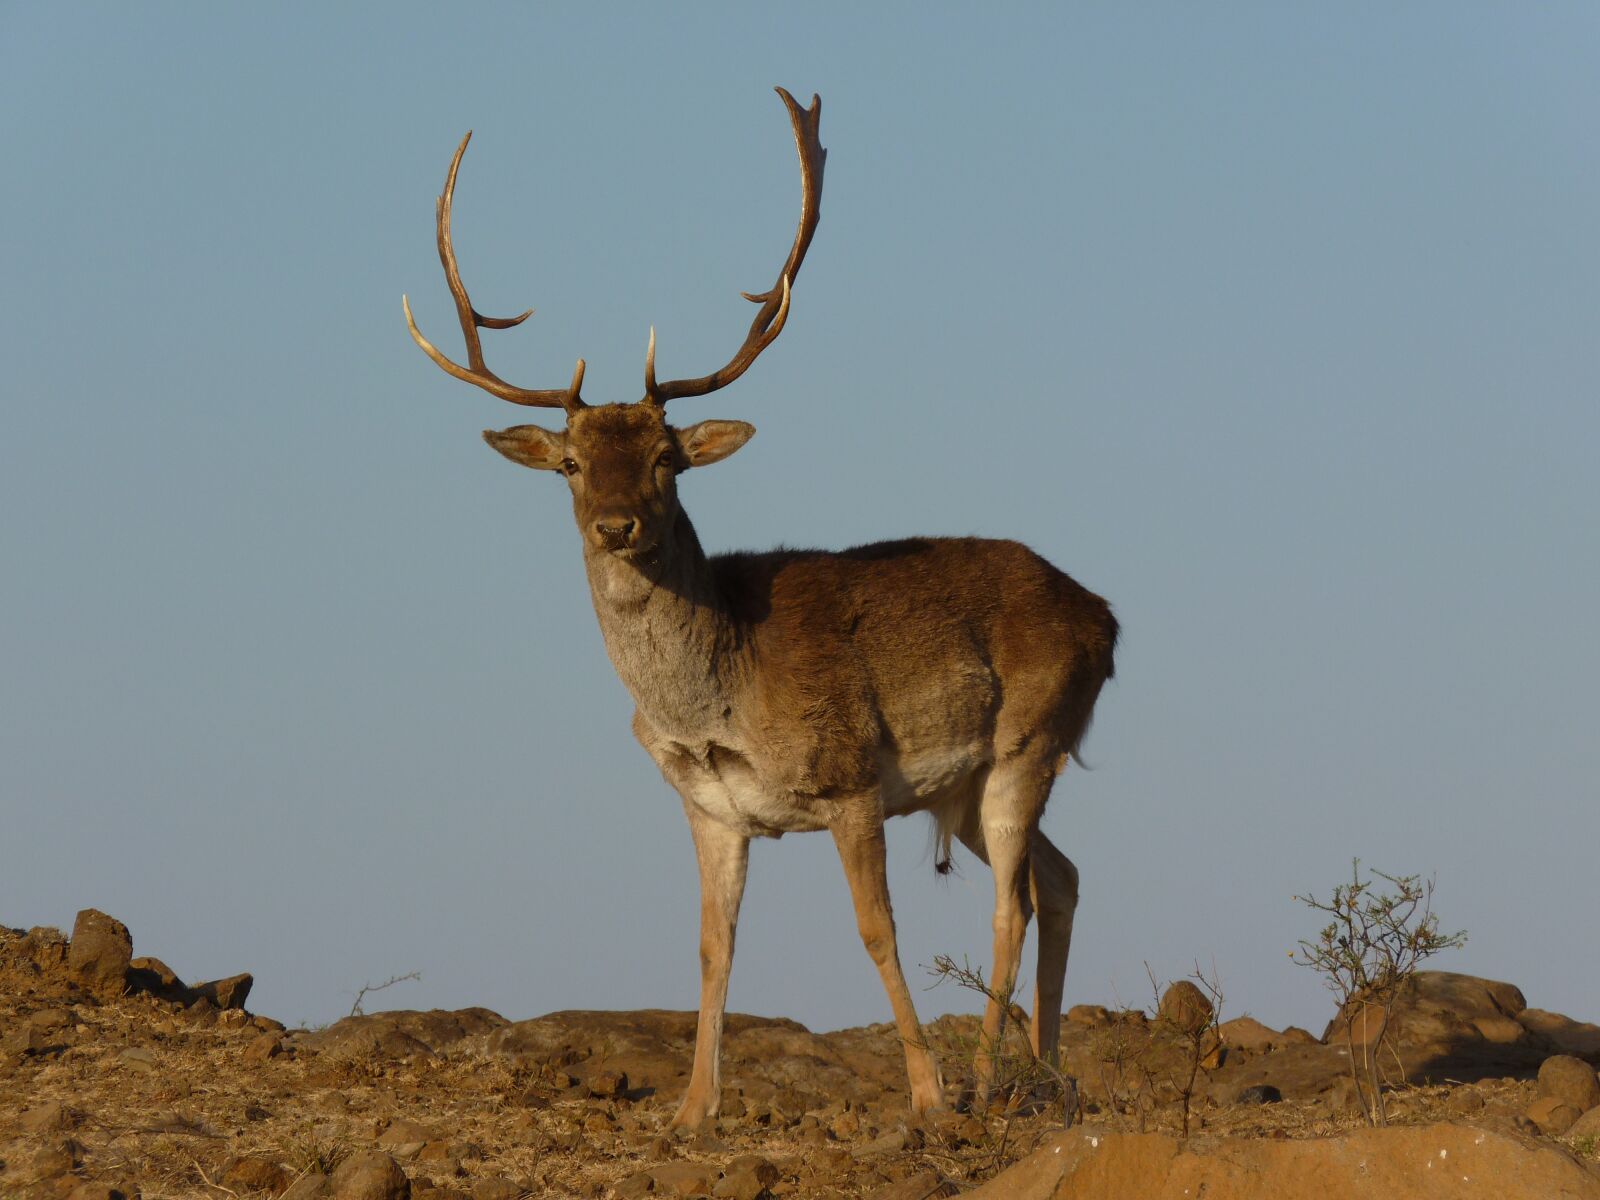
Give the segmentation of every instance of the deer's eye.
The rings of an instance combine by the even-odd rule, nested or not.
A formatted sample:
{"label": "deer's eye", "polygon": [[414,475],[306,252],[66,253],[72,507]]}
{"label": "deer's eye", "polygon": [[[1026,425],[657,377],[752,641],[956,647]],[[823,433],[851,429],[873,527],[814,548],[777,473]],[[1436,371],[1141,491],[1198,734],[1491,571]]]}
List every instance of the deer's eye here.
{"label": "deer's eye", "polygon": [[560,467],[562,473],[568,476],[574,476],[579,473],[580,468],[576,462],[572,458],[567,458],[562,460]]}
{"label": "deer's eye", "polygon": [[656,465],[659,467],[669,468],[675,466],[676,462],[676,456],[675,452],[669,449],[662,452],[658,456]]}

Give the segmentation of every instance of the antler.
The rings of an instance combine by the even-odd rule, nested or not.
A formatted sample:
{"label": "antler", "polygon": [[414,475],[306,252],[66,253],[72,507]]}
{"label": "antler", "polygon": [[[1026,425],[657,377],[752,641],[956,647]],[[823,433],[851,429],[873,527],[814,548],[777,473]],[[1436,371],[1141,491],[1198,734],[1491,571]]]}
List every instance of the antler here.
{"label": "antler", "polygon": [[803,110],[788,91],[779,86],[776,90],[789,112],[800,162],[803,193],[801,214],[796,237],[776,284],[768,291],[760,294],[742,293],[746,299],[761,305],[739,350],[725,366],[713,373],[699,378],[656,383],[654,366],[655,332],[651,329],[645,372],[645,400],[661,405],[677,397],[704,395],[734,382],[779,335],[788,317],[791,289],[818,224],[826,151],[819,142],[820,98],[814,94],[810,107]]}
{"label": "antler", "polygon": [[403,307],[410,334],[419,346],[435,363],[452,376],[478,386],[507,401],[525,406],[558,407],[571,411],[585,406],[579,395],[585,370],[585,360],[578,358],[570,386],[565,389],[530,390],[516,387],[506,382],[487,368],[480,345],[479,328],[504,329],[518,325],[534,313],[532,308],[515,317],[497,318],[483,316],[473,307],[460,277],[451,241],[451,208],[458,169],[472,134],[469,130],[457,149],[449,169],[443,194],[437,199],[437,246],[448,284],[455,301],[468,352],[469,367],[464,367],[448,358],[420,333],[413,318],[407,297],[403,296]]}

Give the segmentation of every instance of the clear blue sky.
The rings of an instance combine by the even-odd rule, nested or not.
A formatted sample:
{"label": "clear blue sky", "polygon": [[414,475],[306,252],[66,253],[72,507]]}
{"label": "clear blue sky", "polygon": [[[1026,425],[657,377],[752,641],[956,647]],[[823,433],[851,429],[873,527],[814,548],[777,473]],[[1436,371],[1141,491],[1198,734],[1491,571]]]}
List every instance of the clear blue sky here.
{"label": "clear blue sky", "polygon": [[[1600,10],[1592,4],[750,5],[21,5],[0,8],[0,330],[6,362],[0,468],[0,922],[69,924],[79,906],[104,907],[187,978],[255,971],[254,1006],[290,1021],[335,1018],[362,983],[421,969],[391,1001],[413,1007],[485,1004],[518,1018],[562,1007],[693,1006],[697,997],[695,872],[679,804],[628,733],[629,701],[603,656],[562,484],[503,463],[477,436],[528,415],[443,375],[406,338],[401,291],[441,346],[460,347],[432,240],[433,203],[457,139],[476,129],[457,198],[457,250],[484,311],[540,310],[522,329],[488,336],[491,365],[525,386],[559,386],[583,354],[593,400],[638,398],[648,325],[659,328],[663,376],[696,375],[726,358],[792,237],[799,183],[776,84],[824,96],[825,214],[782,339],[737,386],[677,414],[750,419],[761,433],[739,457],[685,480],[686,501],[709,547],[855,543],[919,532],[1022,539],[1116,604],[1126,641],[1085,757],[1057,789],[1045,825],[1084,873],[1067,1003],[1144,999],[1144,962],[1166,977],[1215,961],[1234,1012],[1320,1027],[1327,1002],[1284,953],[1316,925],[1290,895],[1338,882],[1355,854],[1381,869],[1438,874],[1438,908],[1472,940],[1439,965],[1514,980],[1535,1004],[1599,1020],[1600,964],[1584,937],[1600,901],[1600,659],[1596,452],[1600,439]],[[730,1004],[827,1028],[889,1018],[825,836],[756,846]],[[892,830],[893,884],[908,973],[941,952],[987,960],[992,884],[980,863],[936,883],[920,819]],[[971,1001],[939,992],[918,999],[928,1017]]]}

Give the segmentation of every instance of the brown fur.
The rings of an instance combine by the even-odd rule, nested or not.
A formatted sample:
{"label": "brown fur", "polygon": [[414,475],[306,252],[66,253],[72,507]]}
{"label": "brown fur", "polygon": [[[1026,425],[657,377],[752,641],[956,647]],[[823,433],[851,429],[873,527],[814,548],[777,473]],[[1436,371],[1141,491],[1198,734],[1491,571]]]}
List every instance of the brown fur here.
{"label": "brown fur", "polygon": [[[941,1104],[940,1077],[923,1042],[898,959],[884,872],[884,818],[926,810],[937,821],[943,861],[956,837],[996,869],[996,986],[1010,990],[1027,921],[1037,909],[1042,929],[1033,1039],[1040,1054],[1054,1053],[1077,884],[1077,870],[1038,831],[1053,777],[1086,733],[1100,687],[1112,676],[1117,624],[1106,602],[1017,542],[969,538],[911,538],[839,551],[795,550],[705,556],[676,494],[678,472],[731,455],[754,431],[744,423],[708,421],[682,430],[669,427],[659,404],[644,403],[576,409],[560,434],[528,425],[485,437],[509,459],[567,475],[596,610],[610,657],[637,702],[634,732],[682,797],[694,837],[702,875],[702,999],[694,1072],[676,1121],[690,1125],[718,1111],[718,1042],[750,838],[826,828],[834,835],[855,900],[860,932],[883,978],[906,1049],[915,1107]],[[991,1002],[985,1032],[997,1040],[1004,1014]],[[979,1074],[989,1076],[993,1061],[983,1053]]]}

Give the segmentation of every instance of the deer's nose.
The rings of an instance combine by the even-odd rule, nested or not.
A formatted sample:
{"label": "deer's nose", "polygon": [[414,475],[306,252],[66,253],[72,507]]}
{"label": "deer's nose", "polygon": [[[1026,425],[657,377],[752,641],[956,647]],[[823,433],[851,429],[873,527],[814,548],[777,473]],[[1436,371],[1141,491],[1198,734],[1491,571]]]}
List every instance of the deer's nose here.
{"label": "deer's nose", "polygon": [[609,516],[595,521],[595,530],[599,541],[609,549],[619,549],[631,546],[638,523],[632,518]]}

